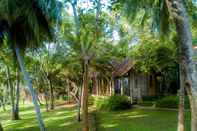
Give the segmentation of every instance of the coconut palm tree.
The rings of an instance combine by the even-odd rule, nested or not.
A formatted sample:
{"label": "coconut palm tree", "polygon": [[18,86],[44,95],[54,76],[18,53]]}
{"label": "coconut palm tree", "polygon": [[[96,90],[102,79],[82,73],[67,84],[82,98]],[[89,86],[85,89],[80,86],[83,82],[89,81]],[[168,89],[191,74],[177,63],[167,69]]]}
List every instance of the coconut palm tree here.
{"label": "coconut palm tree", "polygon": [[7,42],[13,50],[14,53],[16,57],[16,61],[18,62],[19,66],[32,97],[32,101],[33,101],[36,113],[40,128],[41,131],[45,131],[46,129],[44,125],[44,123],[41,116],[40,109],[37,101],[37,97],[33,88],[31,80],[28,73],[25,69],[25,67],[23,57],[25,53],[25,49],[29,48],[33,48],[34,49],[45,40],[52,38],[52,23],[53,23],[55,19],[57,19],[59,9],[57,5],[57,1],[53,0],[47,1],[47,2],[43,0],[1,0],[0,3],[0,41],[4,41],[7,40]]}
{"label": "coconut palm tree", "polygon": [[[175,25],[175,29],[177,34],[178,40],[178,46],[180,49],[180,62],[182,69],[184,73],[183,78],[184,82],[181,82],[186,89],[190,99],[192,117],[192,121],[191,126],[192,131],[196,131],[197,129],[197,83],[196,79],[197,77],[197,73],[195,69],[195,64],[193,60],[192,38],[190,27],[189,19],[188,17],[188,13],[192,13],[192,9],[196,8],[192,2],[193,1],[179,0],[144,0],[146,1],[138,0],[139,1],[133,0],[127,0],[125,1],[120,1],[121,4],[116,4],[118,8],[121,7],[124,11],[124,12],[128,17],[131,20],[137,16],[139,12],[144,14],[141,20],[142,25],[148,19],[152,18],[152,21],[151,26],[154,27],[154,31],[161,32],[162,34],[166,34],[170,31],[169,27]],[[187,8],[191,10],[189,12],[188,12]],[[123,6],[118,6],[121,5]]]}
{"label": "coconut palm tree", "polygon": [[83,9],[87,11],[81,11],[77,9],[80,8],[77,4],[78,0],[70,0],[69,4],[71,4],[73,10],[74,20],[74,26],[70,24],[67,23],[66,26],[68,28],[64,28],[64,29],[66,40],[74,51],[76,56],[80,63],[82,68],[81,71],[83,75],[82,82],[83,82],[82,87],[82,110],[83,128],[84,131],[88,131],[89,130],[88,117],[88,84],[90,76],[89,77],[90,71],[90,64],[92,60],[95,56],[96,54],[97,46],[96,46],[100,41],[104,34],[104,18],[101,18],[100,9],[101,9],[98,0],[96,5],[96,16],[91,10],[85,9]]}

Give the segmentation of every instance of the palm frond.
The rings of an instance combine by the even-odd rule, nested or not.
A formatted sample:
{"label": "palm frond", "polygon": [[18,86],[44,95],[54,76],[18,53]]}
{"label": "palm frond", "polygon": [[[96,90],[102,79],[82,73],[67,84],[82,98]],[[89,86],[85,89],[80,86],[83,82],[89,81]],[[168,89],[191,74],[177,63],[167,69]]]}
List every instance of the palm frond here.
{"label": "palm frond", "polygon": [[[0,21],[3,21],[4,24],[0,24],[0,30],[1,38],[3,38],[2,36],[6,31],[9,35],[8,36],[11,41],[12,46],[13,48],[15,43],[16,44],[23,50],[27,47],[34,48],[36,47],[44,41],[49,40],[54,36],[53,33],[53,25],[60,15],[61,13],[60,11],[61,7],[60,2],[59,2],[55,0],[46,0],[48,1],[40,0],[0,0]],[[7,26],[5,26],[5,23],[7,23]]]}

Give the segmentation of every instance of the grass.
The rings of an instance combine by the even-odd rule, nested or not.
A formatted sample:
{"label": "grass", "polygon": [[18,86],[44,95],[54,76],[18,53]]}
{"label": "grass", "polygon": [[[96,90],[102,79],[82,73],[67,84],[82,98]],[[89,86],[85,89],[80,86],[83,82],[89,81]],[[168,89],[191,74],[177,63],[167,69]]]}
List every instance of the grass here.
{"label": "grass", "polygon": [[[46,125],[48,131],[77,131],[81,129],[81,124],[76,121],[76,112],[75,108],[67,108],[64,107],[56,109],[54,111],[46,112],[44,108],[41,109],[43,118]],[[35,115],[33,106],[31,105],[27,105],[29,106],[21,106],[20,109],[20,114],[21,120],[13,121],[10,120],[10,110],[5,112],[1,111],[0,112],[0,120],[5,130],[6,131],[39,131],[38,123],[37,123]]]}
{"label": "grass", "polygon": [[[100,131],[176,131],[177,125],[177,111],[152,110],[150,109],[139,109],[136,108],[128,110],[112,112],[104,111],[95,112],[97,130]],[[74,107],[70,108],[63,107],[55,109],[54,111],[46,112],[43,106],[41,109],[43,118],[46,125],[48,131],[81,131],[81,123],[76,122],[76,111]],[[5,130],[6,131],[39,131],[38,125],[32,105],[20,106],[20,115],[22,119],[17,121],[10,121],[10,110],[5,112],[0,111],[0,120]],[[186,112],[186,131],[190,131],[190,112]]]}
{"label": "grass", "polygon": [[[139,109],[135,108],[137,109],[125,110],[127,111],[108,112],[104,112],[104,111],[96,113],[97,125],[98,131],[176,131],[177,129],[177,117],[178,119],[177,112],[175,111],[170,111],[152,110],[148,109],[148,110],[143,109]],[[185,118],[186,124],[186,131],[190,131],[190,117],[189,112],[186,112],[186,120]]]}

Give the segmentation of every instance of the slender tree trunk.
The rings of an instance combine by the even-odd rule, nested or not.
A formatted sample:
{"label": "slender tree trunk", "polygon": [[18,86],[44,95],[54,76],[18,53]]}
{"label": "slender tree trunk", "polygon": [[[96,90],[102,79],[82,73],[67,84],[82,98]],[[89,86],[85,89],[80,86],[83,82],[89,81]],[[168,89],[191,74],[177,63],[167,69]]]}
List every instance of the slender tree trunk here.
{"label": "slender tree trunk", "polygon": [[2,105],[3,111],[6,111],[6,97],[8,94],[7,93],[7,89],[3,91],[3,92]]}
{"label": "slender tree trunk", "polygon": [[17,70],[16,77],[17,81],[16,79],[17,83],[16,81],[16,103],[14,109],[14,116],[15,120],[19,120],[20,119],[19,116],[19,107],[20,93],[20,79],[19,70]]}
{"label": "slender tree trunk", "polygon": [[99,96],[99,86],[98,79],[97,76],[95,80],[96,86],[96,95]]}
{"label": "slender tree trunk", "polygon": [[81,120],[81,114],[80,116],[81,112],[80,114],[81,110],[81,98],[82,94],[81,87],[79,87],[78,96],[79,94],[78,105],[77,117],[77,121],[80,122]]}
{"label": "slender tree trunk", "polygon": [[48,103],[48,94],[46,90],[44,94],[45,100],[46,112],[50,111],[49,110],[49,109],[48,106],[49,108]]}
{"label": "slender tree trunk", "polygon": [[40,107],[37,101],[37,96],[33,88],[32,81],[31,83],[31,78],[29,76],[28,72],[26,72],[23,59],[22,59],[19,49],[19,48],[16,44],[15,51],[19,65],[22,73],[24,77],[26,83],[29,89],[29,91],[32,97],[32,99],[34,106],[36,114],[37,119],[39,124],[40,130],[41,131],[46,131],[46,129],[41,115],[40,108]]}
{"label": "slender tree trunk", "polygon": [[54,94],[52,82],[49,78],[50,91],[50,109],[53,110],[54,108]]}
{"label": "slender tree trunk", "polygon": [[178,131],[184,131],[184,104],[185,96],[185,92],[184,88],[185,84],[184,85],[185,79],[183,77],[183,69],[182,71],[181,64],[179,68],[180,70],[180,83],[179,98],[179,106],[178,121]]}
{"label": "slender tree trunk", "polygon": [[69,104],[71,102],[70,99],[70,83],[68,79],[67,81],[67,86],[68,84],[67,89],[67,96],[68,100],[67,98]]}
{"label": "slender tree trunk", "polygon": [[[39,105],[42,106],[43,105],[38,95],[37,96],[37,100]],[[36,94],[36,93],[35,92],[35,94]]]}
{"label": "slender tree trunk", "polygon": [[83,82],[83,92],[82,97],[83,101],[82,105],[83,119],[83,131],[89,131],[89,127],[88,116],[88,63],[89,62],[85,61],[84,66]]}
{"label": "slender tree trunk", "polygon": [[179,39],[179,41],[181,52],[181,65],[183,66],[184,76],[186,79],[186,84],[185,82],[186,87],[188,87],[187,91],[191,91],[187,93],[192,95],[190,97],[191,111],[192,115],[191,131],[197,131],[197,72],[194,61],[193,60],[193,53],[192,40],[192,36],[190,28],[189,21],[186,10],[183,3],[183,0],[173,0],[172,2],[172,6],[176,9],[179,17],[174,17],[176,26],[177,35]]}
{"label": "slender tree trunk", "polygon": [[13,84],[11,80],[11,76],[9,67],[7,65],[7,74],[8,84],[10,91],[11,106],[11,118],[12,120],[16,120],[14,112],[15,102],[14,93],[14,89]]}

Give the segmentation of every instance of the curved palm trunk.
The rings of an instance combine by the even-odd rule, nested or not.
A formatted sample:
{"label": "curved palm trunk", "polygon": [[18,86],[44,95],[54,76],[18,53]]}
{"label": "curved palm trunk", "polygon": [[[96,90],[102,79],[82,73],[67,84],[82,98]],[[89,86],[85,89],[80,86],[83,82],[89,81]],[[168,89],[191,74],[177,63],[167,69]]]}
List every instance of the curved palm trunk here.
{"label": "curved palm trunk", "polygon": [[83,87],[82,100],[82,104],[83,120],[83,131],[89,131],[89,127],[88,116],[88,63],[86,62],[84,63],[84,67],[83,82]]}
{"label": "curved palm trunk", "polygon": [[28,73],[26,72],[23,59],[22,59],[19,49],[19,48],[16,44],[15,51],[19,65],[22,73],[24,77],[26,83],[29,89],[29,91],[32,97],[32,99],[34,106],[36,114],[37,119],[39,124],[40,130],[41,131],[46,131],[46,129],[43,121],[42,118],[40,110],[40,107],[37,101],[37,97],[33,88],[33,86],[30,78]]}
{"label": "curved palm trunk", "polygon": [[190,27],[188,18],[187,13],[182,0],[173,0],[172,2],[173,7],[177,9],[178,15],[182,18],[176,17],[175,16],[175,21],[177,34],[179,38],[181,53],[181,65],[183,66],[184,76],[186,79],[186,81],[185,86],[188,87],[187,91],[189,91],[188,94],[190,98],[191,109],[192,117],[191,130],[193,131],[197,131],[197,79],[197,73],[196,69],[195,64],[192,57],[194,57],[193,56],[192,37]]}

